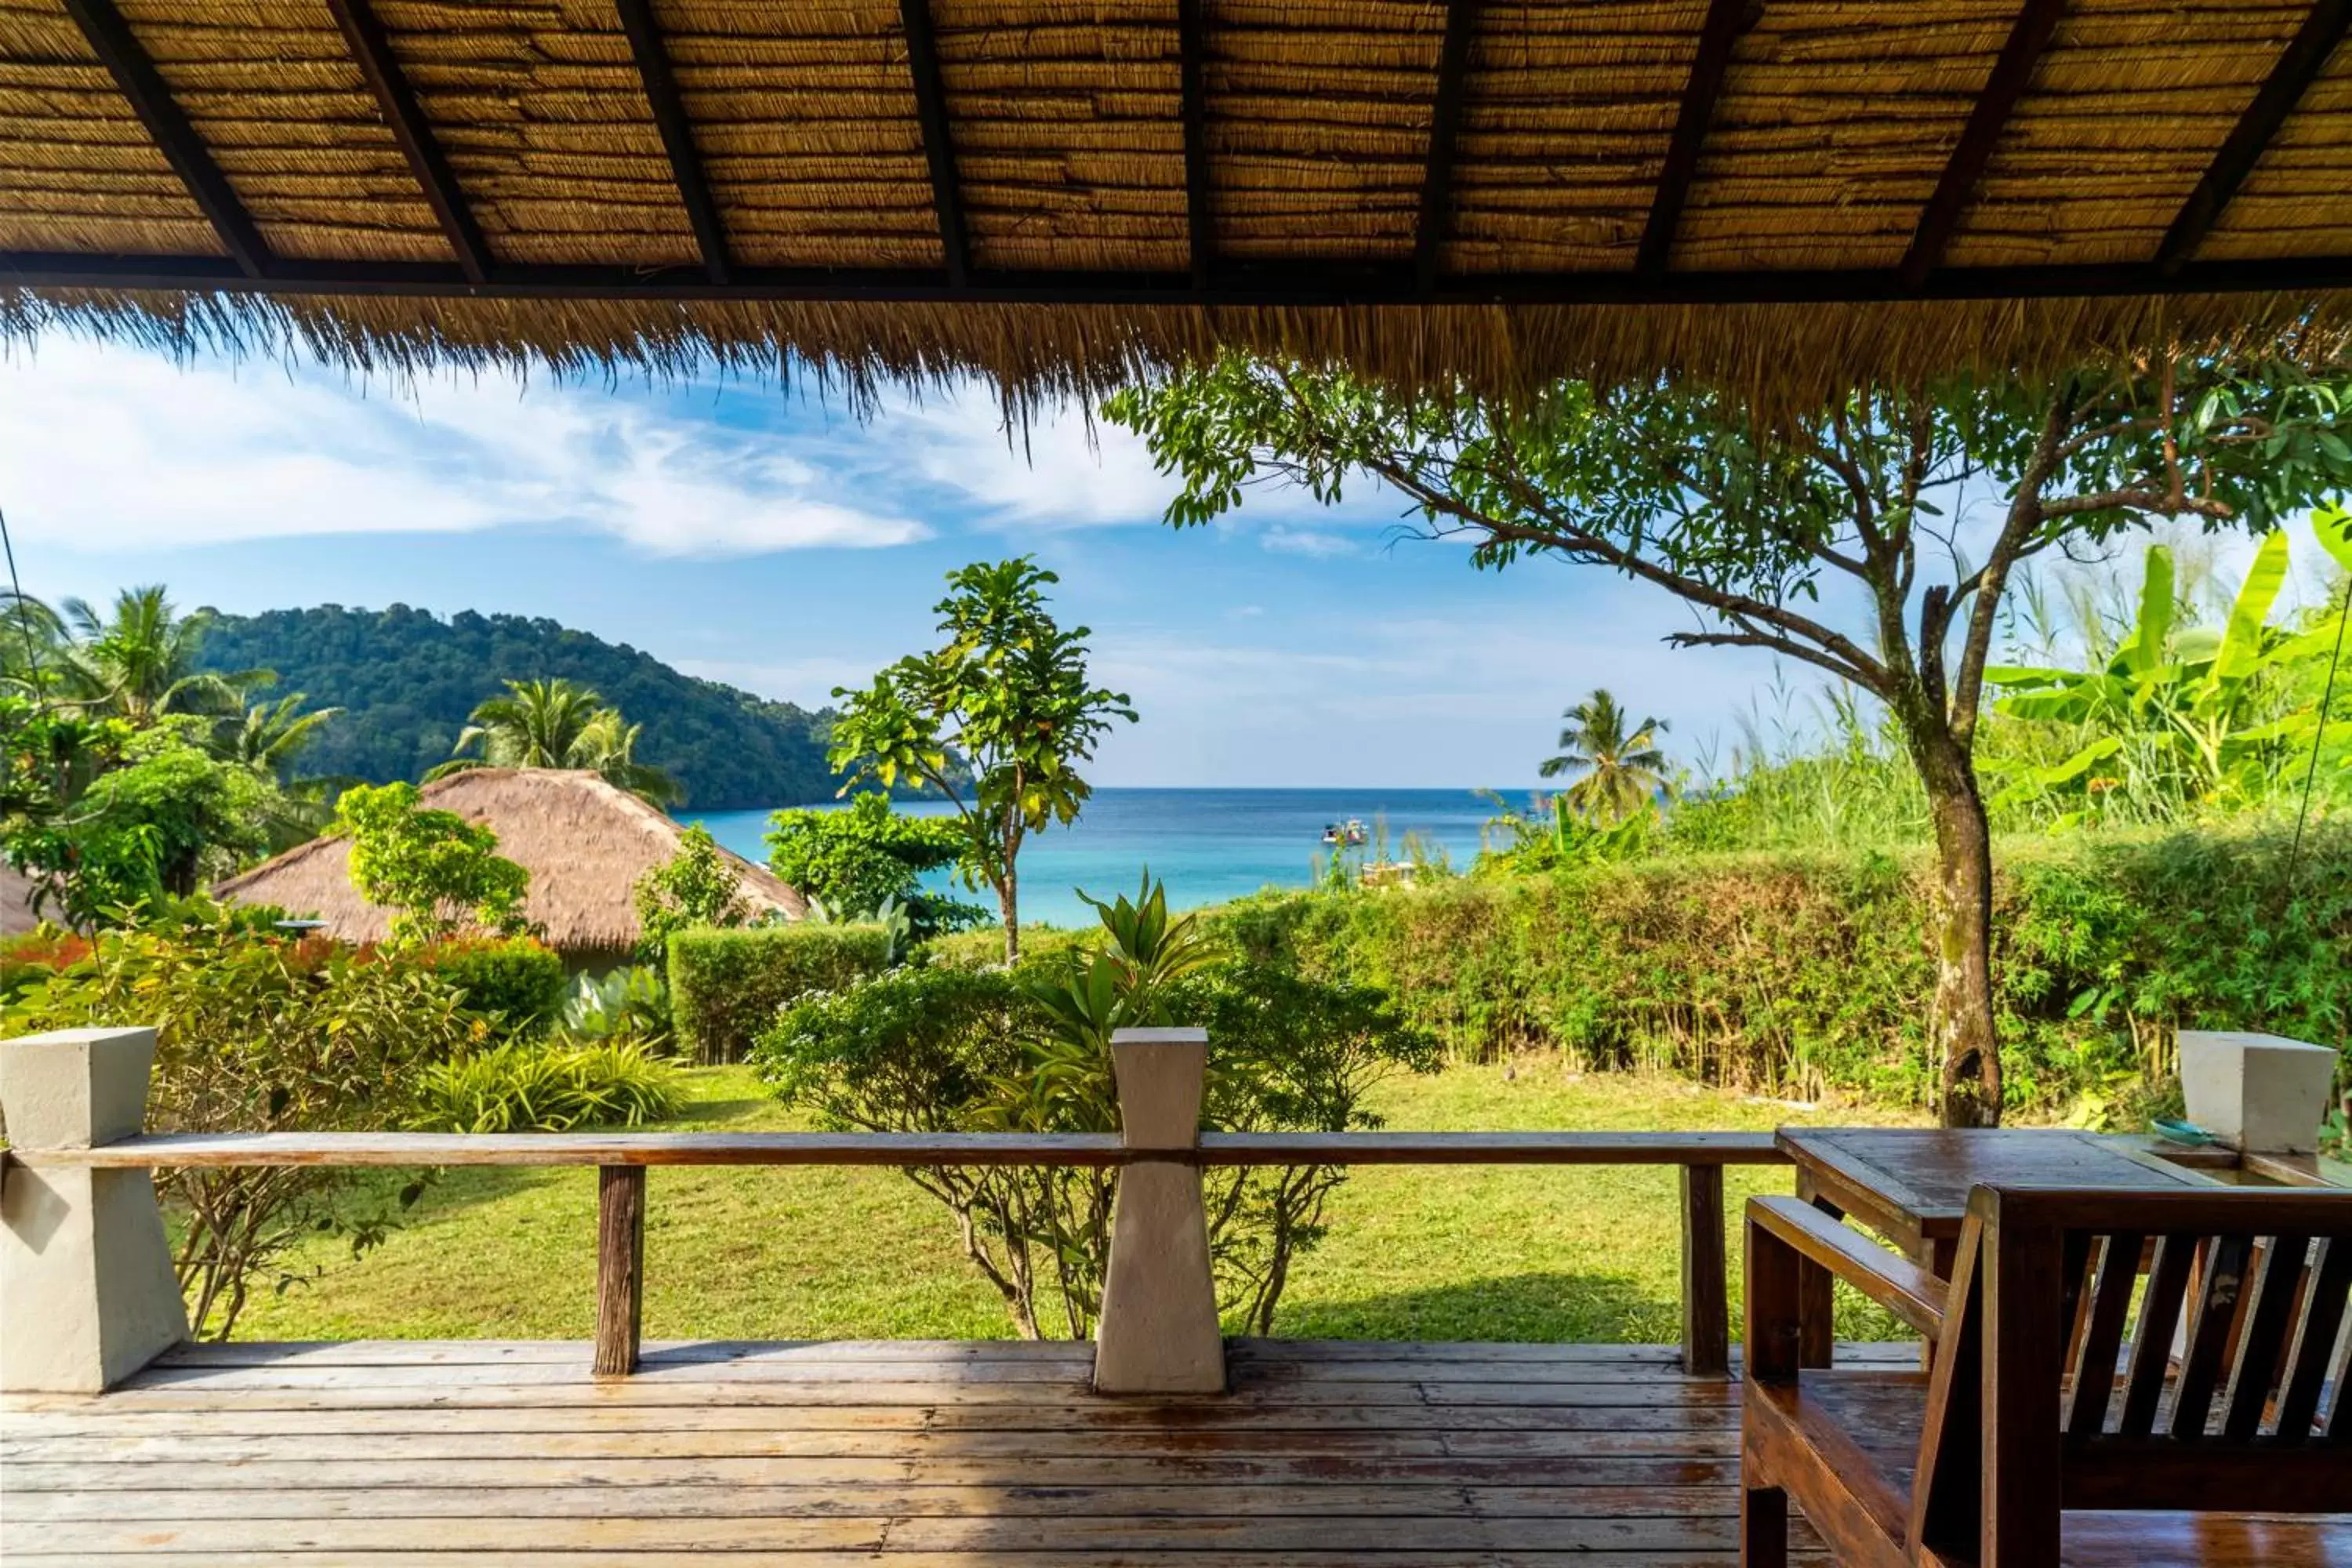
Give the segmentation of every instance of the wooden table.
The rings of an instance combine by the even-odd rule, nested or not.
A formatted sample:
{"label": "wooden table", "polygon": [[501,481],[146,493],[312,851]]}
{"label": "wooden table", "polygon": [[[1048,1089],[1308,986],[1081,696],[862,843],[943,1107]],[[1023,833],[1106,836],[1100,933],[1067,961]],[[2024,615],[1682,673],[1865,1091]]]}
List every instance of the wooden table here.
{"label": "wooden table", "polygon": [[1851,1217],[1888,1239],[1915,1261],[1948,1279],[1971,1187],[1979,1183],[2166,1190],[2210,1186],[2212,1179],[2148,1152],[2138,1142],[2060,1129],[1783,1129],[1775,1142],[1797,1167],[1799,1194],[1833,1213]]}

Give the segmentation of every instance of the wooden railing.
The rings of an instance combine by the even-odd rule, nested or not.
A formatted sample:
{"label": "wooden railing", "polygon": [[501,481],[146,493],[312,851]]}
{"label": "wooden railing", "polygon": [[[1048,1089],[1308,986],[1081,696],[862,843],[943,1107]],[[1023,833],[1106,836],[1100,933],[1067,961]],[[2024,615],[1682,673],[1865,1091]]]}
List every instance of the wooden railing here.
{"label": "wooden railing", "polygon": [[[161,1168],[289,1166],[595,1166],[601,1173],[595,1368],[601,1375],[625,1375],[636,1366],[640,1332],[646,1169],[657,1165],[709,1165],[1192,1167],[1219,1167],[1290,1165],[1668,1165],[1680,1172],[1683,1354],[1689,1373],[1721,1375],[1727,1371],[1729,1343],[1723,1167],[1786,1163],[1769,1132],[1200,1132],[1157,1146],[1118,1133],[832,1133],[828,1132],[485,1134],[314,1132],[92,1136],[86,1146],[18,1147],[3,1158],[34,1172],[138,1173]],[[1156,1233],[1139,1235],[1134,1249],[1148,1275],[1181,1246]],[[1140,1121],[1122,1077],[1123,1120],[1131,1129]],[[1105,1335],[1120,1306],[1107,1290]],[[1143,1293],[1158,1293],[1164,1282],[1146,1280]]]}

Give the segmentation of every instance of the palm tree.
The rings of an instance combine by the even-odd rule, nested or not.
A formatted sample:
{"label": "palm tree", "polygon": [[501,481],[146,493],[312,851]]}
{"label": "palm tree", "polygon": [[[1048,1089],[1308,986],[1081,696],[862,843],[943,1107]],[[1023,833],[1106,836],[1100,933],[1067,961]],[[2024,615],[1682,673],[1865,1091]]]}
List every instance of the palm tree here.
{"label": "palm tree", "polygon": [[160,584],[121,590],[106,617],[79,597],[62,600],[59,617],[70,635],[66,651],[68,695],[143,727],[168,714],[185,713],[218,716],[232,710],[241,702],[243,688],[258,680],[260,672],[226,673],[201,669],[197,658],[209,617],[203,614],[181,617]]}
{"label": "palm tree", "polygon": [[1665,757],[1655,740],[1668,730],[1667,722],[1646,717],[1628,731],[1624,713],[1608,689],[1597,688],[1587,700],[1566,710],[1562,717],[1569,721],[1559,736],[1559,753],[1541,763],[1540,775],[1549,778],[1580,769],[1586,774],[1569,788],[1567,797],[1570,806],[1583,815],[1607,820],[1621,820],[1649,805],[1667,787]]}
{"label": "palm tree", "polygon": [[241,762],[267,773],[281,776],[297,753],[308,744],[317,729],[343,710],[334,707],[304,712],[305,693],[286,694],[274,703],[255,703],[237,715],[224,716],[216,729],[212,749],[225,760]]}
{"label": "palm tree", "polygon": [[474,767],[589,770],[658,805],[679,800],[683,793],[663,770],[636,761],[633,752],[642,727],[625,724],[617,710],[605,706],[595,690],[559,679],[507,682],[507,695],[488,700],[473,710],[468,726],[458,735],[452,758],[426,773],[427,781]]}

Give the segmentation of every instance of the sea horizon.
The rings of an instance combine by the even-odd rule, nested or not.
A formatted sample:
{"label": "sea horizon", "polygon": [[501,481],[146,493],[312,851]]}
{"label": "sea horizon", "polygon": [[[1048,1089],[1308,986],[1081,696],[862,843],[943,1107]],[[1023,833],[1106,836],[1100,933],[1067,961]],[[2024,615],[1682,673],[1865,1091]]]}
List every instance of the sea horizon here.
{"label": "sea horizon", "polygon": [[[1024,843],[1019,862],[1023,923],[1075,927],[1093,924],[1094,915],[1077,892],[1102,898],[1135,892],[1146,869],[1166,884],[1171,908],[1192,910],[1265,890],[1309,888],[1331,852],[1320,840],[1325,827],[1360,820],[1370,838],[1363,853],[1378,850],[1384,829],[1389,858],[1406,858],[1408,832],[1430,853],[1465,867],[1479,849],[1481,827],[1497,810],[1477,787],[1154,786],[1098,786],[1076,824],[1046,830]],[[703,824],[721,846],[764,865],[768,817],[776,809],[679,813],[680,821]],[[926,877],[926,888],[983,904],[994,914],[993,895],[966,891],[950,872]],[[919,815],[945,815],[946,802],[899,801],[898,809]],[[1496,791],[1517,806],[1531,790]]]}

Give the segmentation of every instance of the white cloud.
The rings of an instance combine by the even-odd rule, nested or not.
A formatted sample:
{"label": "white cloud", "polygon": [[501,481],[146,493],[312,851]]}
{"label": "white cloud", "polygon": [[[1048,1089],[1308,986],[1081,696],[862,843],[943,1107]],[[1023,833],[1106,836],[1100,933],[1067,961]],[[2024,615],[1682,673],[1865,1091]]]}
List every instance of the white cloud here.
{"label": "white cloud", "polygon": [[1359,552],[1358,543],[1340,533],[1276,525],[1266,530],[1259,536],[1262,547],[1270,551],[1324,559],[1352,555]]}
{"label": "white cloud", "polygon": [[429,379],[398,395],[270,366],[202,361],[182,365],[152,353],[60,340],[0,365],[0,489],[14,526],[29,540],[122,550],[312,534],[473,531],[515,525],[589,528],[663,555],[731,555],[816,547],[881,547],[928,538],[921,521],[855,505],[827,475],[769,438],[591,390],[498,379]]}

